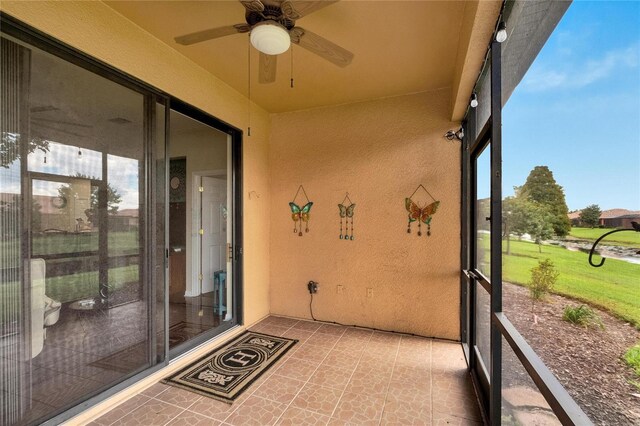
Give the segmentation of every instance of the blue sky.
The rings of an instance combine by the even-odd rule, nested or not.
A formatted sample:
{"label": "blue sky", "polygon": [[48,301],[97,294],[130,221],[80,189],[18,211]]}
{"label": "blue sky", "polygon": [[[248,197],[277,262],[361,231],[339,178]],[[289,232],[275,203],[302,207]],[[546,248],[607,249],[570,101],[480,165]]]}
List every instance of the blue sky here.
{"label": "blue sky", "polygon": [[602,209],[623,208],[640,211],[640,1],[574,1],[503,110],[503,188],[505,196],[513,195],[513,187],[524,183],[531,169],[538,165],[547,165],[552,171],[557,182],[564,187],[567,203],[570,210],[579,209],[591,204],[598,204]]}

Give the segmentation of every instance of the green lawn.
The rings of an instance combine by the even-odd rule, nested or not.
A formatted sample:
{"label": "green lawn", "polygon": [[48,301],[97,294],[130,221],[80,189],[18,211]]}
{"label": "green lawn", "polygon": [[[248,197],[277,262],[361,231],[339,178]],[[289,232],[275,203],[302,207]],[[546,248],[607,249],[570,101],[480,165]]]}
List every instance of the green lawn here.
{"label": "green lawn", "polygon": [[[604,265],[599,268],[591,267],[588,263],[588,257],[586,253],[570,251],[558,246],[544,245],[540,254],[536,244],[511,239],[511,255],[503,254],[503,279],[508,282],[526,285],[530,279],[530,270],[537,265],[538,260],[551,259],[560,275],[555,287],[556,293],[574,298],[605,309],[640,328],[640,265],[613,259],[607,259]],[[503,242],[503,250],[506,249],[506,242]]]}
{"label": "green lawn", "polygon": [[[45,294],[55,300],[64,303],[86,298],[94,297],[98,295],[98,271],[91,271],[56,277],[46,278],[46,287]],[[128,282],[135,282],[139,280],[138,265],[130,265],[130,266],[114,268],[109,269],[109,291],[113,292],[124,287]],[[18,283],[12,282],[3,284],[4,286],[11,287],[12,291],[6,290],[5,293],[14,295],[16,300],[0,300],[0,307],[6,318],[12,318],[17,314],[13,307],[20,296],[18,289]],[[0,323],[4,319],[0,317]]]}
{"label": "green lawn", "polygon": [[[616,233],[605,238],[601,243],[612,245],[611,243],[616,243],[616,245],[632,246],[640,248],[640,232],[632,232],[626,231]],[[579,239],[596,241],[595,240],[607,232],[614,230],[610,228],[586,228],[572,227],[569,236]]]}

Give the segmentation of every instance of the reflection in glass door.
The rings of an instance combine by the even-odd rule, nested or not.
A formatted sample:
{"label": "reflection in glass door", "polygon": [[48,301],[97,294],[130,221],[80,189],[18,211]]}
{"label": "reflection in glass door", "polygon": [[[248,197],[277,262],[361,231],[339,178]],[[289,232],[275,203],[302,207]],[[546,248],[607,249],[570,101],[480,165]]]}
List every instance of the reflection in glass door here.
{"label": "reflection in glass door", "polygon": [[169,211],[169,344],[171,349],[178,347],[186,348],[200,339],[210,337],[235,324],[232,257],[233,253],[233,193],[231,136],[212,127],[172,110],[170,114],[171,126],[170,142]]}

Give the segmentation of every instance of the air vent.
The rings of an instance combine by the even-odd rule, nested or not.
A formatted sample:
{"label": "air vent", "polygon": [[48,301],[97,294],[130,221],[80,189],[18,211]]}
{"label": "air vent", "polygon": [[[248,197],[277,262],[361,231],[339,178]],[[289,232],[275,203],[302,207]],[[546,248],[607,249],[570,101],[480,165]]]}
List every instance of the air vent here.
{"label": "air vent", "polygon": [[33,113],[37,113],[60,110],[58,108],[51,105],[45,105],[43,106],[34,106],[30,108],[30,112]]}
{"label": "air vent", "polygon": [[122,124],[127,124],[131,123],[131,121],[124,118],[119,117],[115,117],[115,118],[108,119],[107,121],[117,124],[124,125]]}

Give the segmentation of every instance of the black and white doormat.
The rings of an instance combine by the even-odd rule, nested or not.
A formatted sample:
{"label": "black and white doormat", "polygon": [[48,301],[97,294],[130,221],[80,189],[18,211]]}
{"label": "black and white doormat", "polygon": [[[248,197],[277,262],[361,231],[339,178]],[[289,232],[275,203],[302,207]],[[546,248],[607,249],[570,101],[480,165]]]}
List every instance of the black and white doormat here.
{"label": "black and white doormat", "polygon": [[235,339],[218,348],[176,373],[162,380],[163,383],[174,386],[226,402],[231,403],[253,382],[257,379],[293,346],[297,340],[273,336],[255,332],[247,331]]}

